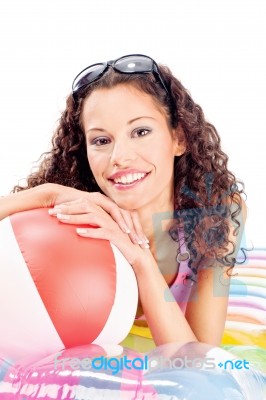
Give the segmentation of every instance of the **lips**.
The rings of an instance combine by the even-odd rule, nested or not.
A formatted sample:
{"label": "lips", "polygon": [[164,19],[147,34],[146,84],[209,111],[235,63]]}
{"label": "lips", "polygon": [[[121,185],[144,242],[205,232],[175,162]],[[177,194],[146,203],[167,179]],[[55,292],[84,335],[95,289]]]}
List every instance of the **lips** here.
{"label": "lips", "polygon": [[115,178],[114,181],[115,183],[130,184],[141,179],[145,177],[146,174],[144,173],[133,173],[135,174],[130,174],[124,175],[120,177]]}
{"label": "lips", "polygon": [[118,176],[114,179],[109,179],[116,188],[120,190],[127,189],[134,187],[143,181],[150,173],[146,173],[142,172],[143,173],[138,173],[122,175]]}
{"label": "lips", "polygon": [[117,172],[113,174],[108,177],[108,180],[114,180],[125,177],[132,175],[141,174],[148,174],[149,172],[141,170],[133,169],[126,169],[128,170],[123,170],[117,171]]}

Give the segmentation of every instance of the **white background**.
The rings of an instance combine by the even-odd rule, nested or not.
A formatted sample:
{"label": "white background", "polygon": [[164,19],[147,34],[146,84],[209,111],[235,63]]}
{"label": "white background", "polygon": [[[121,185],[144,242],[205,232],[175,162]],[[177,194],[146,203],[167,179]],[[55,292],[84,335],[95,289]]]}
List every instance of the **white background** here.
{"label": "white background", "polygon": [[19,180],[26,177],[40,154],[49,149],[49,141],[57,119],[64,107],[64,100],[71,87],[72,80],[77,73],[89,64],[114,58],[131,53],[144,53],[169,66],[176,75],[190,91],[194,99],[202,106],[208,120],[215,125],[222,139],[222,147],[229,156],[229,166],[236,176],[245,182],[249,212],[248,223],[248,238],[256,247],[266,247],[266,198],[265,194],[266,150],[266,22],[266,4],[264,0],[119,0],[64,0],[2,0],[0,4],[0,107],[1,119],[0,142],[0,194],[7,194]]}

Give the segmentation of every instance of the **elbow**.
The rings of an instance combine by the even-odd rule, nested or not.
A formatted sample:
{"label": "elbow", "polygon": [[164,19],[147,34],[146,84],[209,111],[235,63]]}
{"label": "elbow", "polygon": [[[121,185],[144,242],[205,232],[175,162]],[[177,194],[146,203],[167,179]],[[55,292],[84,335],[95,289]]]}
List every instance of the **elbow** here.
{"label": "elbow", "polygon": [[198,342],[202,344],[203,344],[215,347],[220,347],[221,345],[222,337],[218,336],[220,337],[205,337],[199,338]]}

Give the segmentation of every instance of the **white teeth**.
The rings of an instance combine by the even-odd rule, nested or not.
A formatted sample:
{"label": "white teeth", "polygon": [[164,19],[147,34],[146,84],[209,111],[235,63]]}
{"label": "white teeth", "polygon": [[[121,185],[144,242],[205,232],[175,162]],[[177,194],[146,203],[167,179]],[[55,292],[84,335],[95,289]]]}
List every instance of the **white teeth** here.
{"label": "white teeth", "polygon": [[114,179],[114,182],[117,183],[129,184],[134,182],[135,181],[142,179],[146,174],[144,173],[136,173],[132,174],[124,175],[118,178]]}

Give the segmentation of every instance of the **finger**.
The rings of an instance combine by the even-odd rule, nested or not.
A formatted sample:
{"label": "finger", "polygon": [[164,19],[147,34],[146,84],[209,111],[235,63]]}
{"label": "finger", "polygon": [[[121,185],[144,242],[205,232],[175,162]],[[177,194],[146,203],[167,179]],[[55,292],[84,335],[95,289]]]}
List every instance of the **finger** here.
{"label": "finger", "polygon": [[122,213],[123,218],[126,222],[126,224],[129,228],[129,232],[128,233],[132,243],[140,245],[142,244],[142,241],[140,237],[138,237],[137,233],[135,230],[134,224],[132,220],[131,214],[130,212],[126,210],[120,209],[121,215]]}
{"label": "finger", "polygon": [[[87,193],[85,199],[83,198],[76,200],[59,204],[52,209],[48,210],[50,215],[65,214],[71,214],[80,213],[91,212],[95,206],[99,207],[99,211],[101,209],[106,212],[112,217],[114,221],[116,221],[120,228],[124,233],[130,233],[130,229],[127,225],[124,219],[119,207],[111,200],[106,196],[98,192],[94,192],[92,193]],[[66,210],[65,206],[70,207],[73,205],[84,204],[80,210],[74,208],[70,208]],[[87,203],[88,209],[86,206]]]}
{"label": "finger", "polygon": [[76,215],[90,213],[105,213],[104,210],[103,211],[101,207],[99,207],[92,203],[83,200],[69,205],[61,205],[60,208],[55,208],[51,210],[48,210],[49,214],[57,216],[58,214],[67,215]]}
{"label": "finger", "polygon": [[108,234],[108,231],[102,228],[77,228],[76,231],[79,236],[86,237],[101,239],[105,240],[109,240],[110,238],[110,234]]}
{"label": "finger", "polygon": [[131,211],[131,217],[134,228],[135,231],[138,238],[140,239],[141,243],[139,243],[142,248],[149,248],[149,241],[145,235],[143,231],[142,225],[141,225],[137,211]]}
{"label": "finger", "polygon": [[134,225],[134,228],[139,238],[140,237],[144,243],[149,243],[149,241],[144,232],[140,221],[139,216],[137,212],[138,211],[132,211],[131,214],[132,221]]}
{"label": "finger", "polygon": [[54,206],[54,208],[50,208],[48,211],[49,214],[53,216],[55,216],[59,213],[67,214],[68,212],[66,207],[69,207],[73,205],[77,205],[82,203],[83,201],[84,203],[84,199],[80,198],[80,199],[73,200],[68,202],[61,203]]}
{"label": "finger", "polygon": [[68,205],[78,204],[84,201],[84,198],[80,197],[82,198],[74,199],[76,200],[66,201],[62,203],[56,204],[54,208],[59,208],[64,205],[65,205],[69,206]]}
{"label": "finger", "polygon": [[[115,223],[117,223],[122,232],[128,234],[130,231],[124,220],[119,208],[115,205],[116,209],[112,211],[113,217],[109,215],[104,209],[88,200],[84,201],[76,200],[67,204],[61,204],[60,207],[56,207],[53,209],[48,210],[49,214],[58,218],[61,222],[71,224],[90,224],[94,226],[98,226],[100,224],[95,222],[96,215],[100,213],[107,216],[108,215],[108,218],[112,218]],[[133,242],[138,244],[138,241]],[[103,223],[101,219],[100,223]],[[116,219],[115,221],[114,216]]]}
{"label": "finger", "polygon": [[92,212],[93,213],[77,214],[62,214],[60,213],[56,215],[56,216],[60,222],[69,224],[78,225],[88,225],[106,227],[110,226],[111,220],[105,220],[107,219],[103,215],[98,213]]}
{"label": "finger", "polygon": [[119,226],[121,230],[125,233],[129,234],[130,232],[130,227],[128,224],[130,221],[130,219],[125,220],[124,215],[121,208],[120,208],[111,200],[107,197],[98,192],[93,192],[95,193],[90,193],[90,200],[94,202],[108,213]]}
{"label": "finger", "polygon": [[132,242],[139,245],[143,248],[149,248],[148,241],[146,237],[143,232],[138,216],[138,214],[133,212],[121,209],[121,213],[122,213],[125,220],[130,228],[130,231],[129,236]]}

